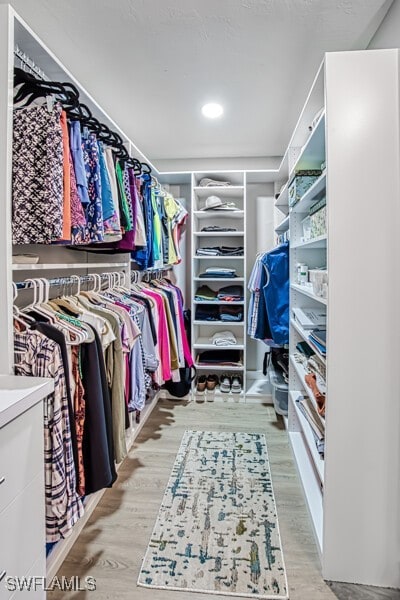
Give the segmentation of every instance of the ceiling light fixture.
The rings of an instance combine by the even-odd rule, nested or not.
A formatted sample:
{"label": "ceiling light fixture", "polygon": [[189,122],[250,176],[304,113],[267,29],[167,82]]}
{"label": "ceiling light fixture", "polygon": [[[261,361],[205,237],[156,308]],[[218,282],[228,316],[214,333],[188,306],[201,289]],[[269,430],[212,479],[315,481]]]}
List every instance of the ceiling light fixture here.
{"label": "ceiling light fixture", "polygon": [[216,103],[208,103],[203,106],[201,110],[203,115],[204,116],[208,118],[213,119],[220,117],[223,113],[224,112],[223,108],[220,104]]}

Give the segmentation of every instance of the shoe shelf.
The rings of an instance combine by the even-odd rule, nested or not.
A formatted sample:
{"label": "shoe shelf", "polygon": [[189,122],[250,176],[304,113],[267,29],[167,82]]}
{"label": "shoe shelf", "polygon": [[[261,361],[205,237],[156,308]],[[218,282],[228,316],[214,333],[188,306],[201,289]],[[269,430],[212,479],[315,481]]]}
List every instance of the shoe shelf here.
{"label": "shoe shelf", "polygon": [[220,372],[225,372],[229,373],[234,372],[240,372],[244,370],[244,366],[243,365],[237,366],[232,366],[216,364],[212,364],[204,365],[206,364],[199,365],[198,363],[194,363],[197,370],[203,370],[211,372],[217,371]]}

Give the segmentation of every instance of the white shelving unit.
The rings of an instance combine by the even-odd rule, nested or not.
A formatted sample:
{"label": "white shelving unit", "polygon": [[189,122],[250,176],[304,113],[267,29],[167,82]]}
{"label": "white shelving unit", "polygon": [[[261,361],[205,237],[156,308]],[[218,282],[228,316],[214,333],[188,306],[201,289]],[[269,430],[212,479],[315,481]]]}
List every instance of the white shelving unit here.
{"label": "white shelving unit", "polygon": [[29,263],[22,264],[22,263],[12,265],[13,271],[22,271],[51,270],[79,270],[83,269],[85,270],[90,269],[90,270],[99,268],[104,269],[124,269],[130,266],[128,262],[111,263],[107,263],[59,263],[39,263],[35,264]]}
{"label": "white shelving unit", "polygon": [[[325,579],[400,588],[400,575],[397,564],[400,548],[396,516],[400,500],[399,482],[400,463],[399,440],[400,403],[396,401],[400,384],[399,363],[400,357],[398,308],[400,301],[400,285],[396,276],[400,254],[400,244],[397,231],[400,220],[400,126],[398,104],[400,87],[398,50],[329,53],[317,75],[287,151],[289,179],[299,170],[320,168],[326,160],[326,168],[297,204],[289,209],[290,253],[290,355],[288,435],[309,510]],[[305,382],[306,370],[294,357],[297,343],[305,340],[327,367],[326,418],[320,417],[326,432],[324,460],[318,453],[311,428],[295,400],[306,394],[317,407],[316,399]],[[294,306],[327,310],[327,353],[324,357],[292,315]],[[329,282],[327,299],[316,296],[312,288],[296,283],[297,263],[307,264],[309,268],[327,267]],[[327,234],[304,242],[302,222],[313,205],[324,197],[327,201]],[[287,194],[284,188],[275,204],[285,215]],[[314,113],[326,105],[311,134],[308,129]],[[376,198],[385,198],[385,216],[381,219]],[[370,320],[378,322],[375,335]]]}
{"label": "white shelving unit", "polygon": [[[243,390],[246,390],[246,346],[245,342],[246,312],[246,218],[246,184],[244,172],[234,172],[214,173],[192,173],[192,312],[193,316],[192,327],[192,347],[197,369],[200,374],[214,373],[219,375],[223,373],[238,374],[242,377]],[[195,301],[196,290],[204,284],[216,291],[222,287],[235,284],[243,286],[244,300],[240,302],[208,301]],[[242,322],[217,321],[201,321],[196,318],[196,309],[206,306],[224,306],[222,305],[239,306],[243,309],[243,318]],[[242,365],[234,367],[222,365],[199,365],[197,359],[198,353],[210,350],[238,350],[242,357]],[[208,246],[244,246],[243,256],[196,256],[197,248]],[[218,265],[235,269],[238,277],[228,278],[204,278],[198,277],[206,268]],[[209,339],[215,332],[231,330],[237,339],[237,346],[213,346]],[[219,197],[224,202],[233,202],[238,210],[233,211],[221,210],[201,210],[205,205],[207,197],[212,195]],[[229,181],[232,185],[222,186],[202,187],[198,184],[204,176],[215,180]],[[217,389],[212,398],[228,401],[243,401],[245,394],[221,394]],[[224,228],[233,228],[237,231],[203,232],[202,227],[217,225]],[[195,381],[193,392],[197,398]]]}

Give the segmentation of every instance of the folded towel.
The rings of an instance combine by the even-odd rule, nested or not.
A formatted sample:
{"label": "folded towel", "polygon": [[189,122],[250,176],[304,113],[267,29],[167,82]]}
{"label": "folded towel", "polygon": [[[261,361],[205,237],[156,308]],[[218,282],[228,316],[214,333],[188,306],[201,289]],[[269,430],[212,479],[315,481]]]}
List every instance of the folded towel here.
{"label": "folded towel", "polygon": [[230,346],[235,345],[237,344],[237,340],[234,334],[230,331],[222,331],[214,334],[210,339],[212,341],[213,345],[220,346]]}

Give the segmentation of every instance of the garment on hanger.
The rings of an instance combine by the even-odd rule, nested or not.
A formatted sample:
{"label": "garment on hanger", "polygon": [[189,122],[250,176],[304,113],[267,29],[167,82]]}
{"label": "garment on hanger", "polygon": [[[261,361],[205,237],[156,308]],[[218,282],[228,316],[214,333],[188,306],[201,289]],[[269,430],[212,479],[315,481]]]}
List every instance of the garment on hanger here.
{"label": "garment on hanger", "polygon": [[252,338],[266,341],[270,345],[276,344],[283,345],[289,343],[289,243],[286,242],[269,252],[258,254],[248,284],[248,288],[251,293],[248,314],[248,333]]}

